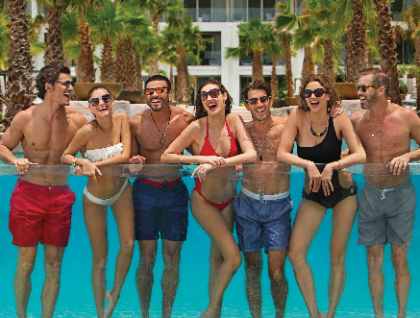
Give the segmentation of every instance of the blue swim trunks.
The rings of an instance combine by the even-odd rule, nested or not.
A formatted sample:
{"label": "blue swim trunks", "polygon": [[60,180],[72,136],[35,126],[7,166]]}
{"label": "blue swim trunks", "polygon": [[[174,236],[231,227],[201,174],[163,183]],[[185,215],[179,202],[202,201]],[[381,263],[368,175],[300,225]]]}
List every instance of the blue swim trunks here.
{"label": "blue swim trunks", "polygon": [[135,240],[154,240],[159,239],[159,234],[162,239],[173,241],[186,241],[188,222],[188,208],[189,194],[185,184],[180,177],[179,179],[168,183],[159,183],[144,179],[137,179],[133,184],[133,196],[135,215]]}
{"label": "blue swim trunks", "polygon": [[235,213],[236,228],[238,240],[238,244],[241,251],[245,253],[258,251],[264,246],[265,253],[277,250],[288,250],[291,230],[291,219],[290,215],[293,205],[288,192],[272,195],[256,194],[244,188],[243,187],[235,199],[232,206]]}

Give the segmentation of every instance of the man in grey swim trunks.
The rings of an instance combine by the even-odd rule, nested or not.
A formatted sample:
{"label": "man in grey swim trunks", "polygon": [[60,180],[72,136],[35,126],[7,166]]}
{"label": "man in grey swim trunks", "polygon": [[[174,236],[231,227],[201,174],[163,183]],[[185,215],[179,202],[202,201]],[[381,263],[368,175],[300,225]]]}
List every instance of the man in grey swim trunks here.
{"label": "man in grey swim trunks", "polygon": [[392,262],[395,272],[395,289],[398,306],[398,318],[406,317],[406,309],[410,286],[410,274],[408,266],[407,254],[413,231],[416,202],[416,196],[414,187],[410,180],[408,169],[408,162],[416,160],[420,157],[420,149],[410,151],[411,137],[420,144],[420,120],[414,111],[386,101],[389,84],[389,80],[386,73],[378,69],[363,70],[358,83],[358,93],[360,97],[362,110],[351,115],[351,120],[366,152],[366,164],[364,168],[365,180],[365,186],[362,190],[358,222],[359,244],[365,245],[367,250],[368,280],[374,311],[376,317],[384,317],[383,306],[384,278],[382,270],[384,257],[384,245],[391,242],[391,254]]}
{"label": "man in grey swim trunks", "polygon": [[[18,256],[16,273],[14,279],[14,288],[17,316],[19,318],[27,317],[27,309],[31,291],[31,275],[34,268],[39,243],[43,244],[44,258],[45,280],[41,296],[42,311],[40,315],[44,318],[53,317],[60,286],[60,276],[63,254],[69,238],[72,208],[76,196],[69,188],[67,183],[68,175],[68,169],[63,171],[64,167],[55,165],[61,164],[60,158],[79,128],[86,124],[86,119],[68,106],[73,88],[73,84],[69,68],[50,65],[42,68],[36,80],[38,95],[44,101],[40,104],[29,108],[18,113],[0,141],[0,160],[7,164],[14,165],[21,175],[16,184],[10,203],[9,227],[13,236],[13,244],[17,246]],[[30,163],[51,164],[50,173],[34,174],[25,174],[29,169]],[[24,152],[24,158],[17,158],[11,151],[21,142]]]}
{"label": "man in grey swim trunks", "polygon": [[135,237],[139,244],[140,254],[140,261],[136,275],[136,284],[138,292],[142,318],[149,317],[149,310],[154,279],[153,270],[155,263],[159,236],[162,238],[162,244],[164,267],[162,278],[162,317],[170,318],[179,281],[179,271],[181,247],[186,238],[188,221],[188,206],[189,194],[183,181],[179,177],[175,177],[178,173],[178,168],[172,168],[164,167],[156,169],[156,165],[148,169],[147,164],[161,164],[160,157],[172,142],[188,125],[193,119],[192,115],[180,108],[168,105],[173,92],[169,81],[165,76],[156,75],[146,80],[145,87],[147,103],[150,108],[131,118],[130,125],[132,138],[131,155],[130,163],[147,163],[143,167],[142,173],[152,177],[145,179],[137,179],[133,186],[133,196],[135,211]]}

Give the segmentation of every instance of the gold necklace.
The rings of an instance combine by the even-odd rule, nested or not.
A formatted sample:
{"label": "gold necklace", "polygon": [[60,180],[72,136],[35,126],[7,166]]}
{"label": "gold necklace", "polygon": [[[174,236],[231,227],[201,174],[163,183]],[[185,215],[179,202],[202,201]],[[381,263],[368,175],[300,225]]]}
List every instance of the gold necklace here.
{"label": "gold necklace", "polygon": [[155,120],[154,119],[152,112],[154,111],[151,111],[151,116],[155,125],[158,130],[159,134],[161,138],[160,143],[163,144],[164,144],[164,140],[166,136],[170,122],[171,113],[171,109],[169,109],[169,117],[166,129],[164,135],[162,136],[161,132]]}

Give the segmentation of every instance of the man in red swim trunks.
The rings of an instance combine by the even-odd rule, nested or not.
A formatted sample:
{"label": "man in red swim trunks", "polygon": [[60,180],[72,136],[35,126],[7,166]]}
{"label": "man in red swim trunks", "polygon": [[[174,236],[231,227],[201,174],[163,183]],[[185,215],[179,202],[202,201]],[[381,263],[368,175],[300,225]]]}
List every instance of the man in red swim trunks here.
{"label": "man in red swim trunks", "polygon": [[[7,164],[13,164],[21,175],[18,179],[10,201],[9,228],[13,236],[13,244],[18,247],[18,255],[17,268],[14,280],[14,288],[17,314],[18,318],[27,317],[27,309],[31,288],[31,274],[34,267],[39,241],[44,245],[44,265],[46,277],[41,295],[42,309],[41,318],[53,317],[60,286],[60,273],[63,254],[69,238],[72,206],[75,200],[75,195],[69,188],[67,184],[68,173],[62,174],[63,167],[51,167],[51,173],[27,174],[31,163],[46,164],[60,164],[60,157],[74,136],[78,129],[86,123],[86,119],[68,107],[73,87],[70,71],[67,67],[53,66],[44,66],[35,80],[39,98],[43,99],[43,103],[29,108],[18,113],[0,141],[0,160]],[[11,151],[21,142],[25,154],[24,158],[17,159]],[[53,169],[58,169],[62,173],[54,173]]]}

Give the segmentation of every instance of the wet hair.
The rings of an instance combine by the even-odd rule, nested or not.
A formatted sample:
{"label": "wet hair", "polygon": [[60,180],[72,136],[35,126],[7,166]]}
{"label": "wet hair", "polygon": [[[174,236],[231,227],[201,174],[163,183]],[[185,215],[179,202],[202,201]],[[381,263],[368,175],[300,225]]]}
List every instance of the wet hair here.
{"label": "wet hair", "polygon": [[300,96],[300,103],[299,108],[305,111],[309,111],[310,109],[306,102],[306,98],[302,95],[307,86],[311,82],[318,82],[324,89],[326,94],[330,95],[330,99],[327,103],[328,107],[328,113],[332,106],[340,102],[341,100],[334,88],[330,83],[330,80],[325,75],[318,74],[307,77],[305,81],[301,84],[299,96]]}
{"label": "wet hair", "polygon": [[243,95],[245,100],[248,100],[248,95],[249,91],[254,90],[264,90],[268,96],[271,96],[272,92],[270,84],[266,83],[268,82],[257,80],[253,81],[252,81],[246,84],[242,92],[242,96]]}
{"label": "wet hair", "polygon": [[226,88],[218,81],[214,79],[210,79],[205,82],[199,87],[196,99],[194,112],[195,114],[195,119],[197,119],[208,116],[208,114],[203,105],[200,94],[202,90],[203,87],[209,84],[214,84],[218,86],[220,91],[223,95],[225,93],[227,94],[227,98],[225,102],[225,115],[229,114],[231,111],[233,100],[231,96],[229,94]]}
{"label": "wet hair", "polygon": [[171,84],[168,78],[162,75],[155,75],[149,78],[145,81],[145,90],[146,88],[148,83],[154,81],[166,81],[168,89],[169,91],[171,88]]}
{"label": "wet hair", "polygon": [[385,93],[388,93],[389,87],[389,76],[384,70],[376,68],[371,68],[367,69],[364,69],[360,71],[359,76],[361,77],[367,75],[373,75],[372,78],[372,85],[377,86],[381,86],[385,87]]}
{"label": "wet hair", "polygon": [[36,87],[38,92],[37,94],[39,98],[44,99],[46,93],[45,84],[49,82],[52,86],[57,81],[61,73],[70,75],[70,70],[67,66],[63,66],[55,64],[53,64],[42,67],[38,75],[37,74],[35,86]]}
{"label": "wet hair", "polygon": [[88,95],[88,100],[90,100],[92,94],[95,90],[100,89],[105,89],[112,97],[112,94],[108,88],[104,86],[98,85],[99,86],[95,86],[89,90]]}

